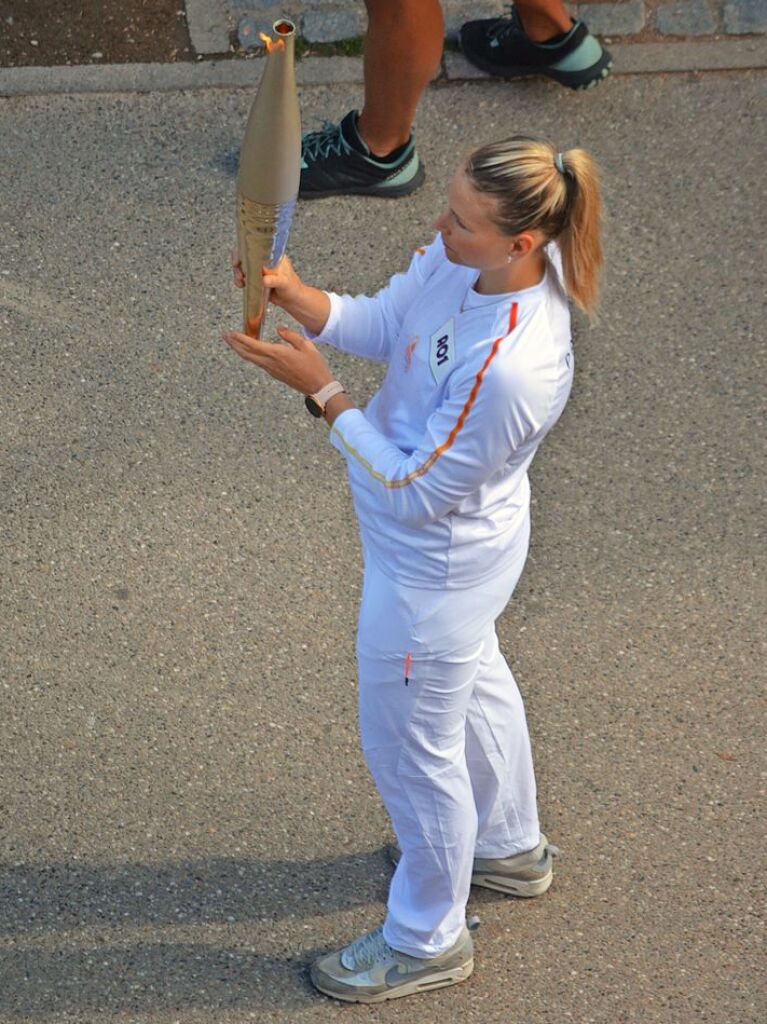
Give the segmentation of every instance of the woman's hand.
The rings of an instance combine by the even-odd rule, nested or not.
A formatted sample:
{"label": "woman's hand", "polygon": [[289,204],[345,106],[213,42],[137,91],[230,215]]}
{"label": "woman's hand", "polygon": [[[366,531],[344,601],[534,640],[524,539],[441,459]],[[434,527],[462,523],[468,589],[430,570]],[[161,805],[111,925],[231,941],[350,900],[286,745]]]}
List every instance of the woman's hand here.
{"label": "woman's hand", "polygon": [[[275,268],[262,267],[263,285],[270,290],[269,300],[278,307],[288,309],[295,306],[299,301],[304,285],[292,266],[288,256],[283,256]],[[234,248],[231,252],[231,262],[235,286],[239,288],[245,288],[245,278],[238,249]]]}
{"label": "woman's hand", "polygon": [[[269,301],[285,311],[315,335],[321,334],[327,322],[330,311],[330,300],[325,292],[305,284],[296,273],[288,257],[284,255],[275,268],[262,267],[263,284],[269,291]],[[231,253],[231,261],[235,287],[244,288],[245,278],[238,249],[234,248]]]}
{"label": "woman's hand", "polygon": [[240,357],[259,366],[274,378],[305,395],[313,394],[335,379],[319,350],[313,343],[297,332],[284,327],[278,327],[278,334],[287,344],[282,345],[254,339],[239,332],[225,332],[221,337]]}
{"label": "woman's hand", "polygon": [[270,290],[270,301],[275,305],[286,310],[290,310],[299,305],[302,293],[305,287],[303,282],[295,271],[289,258],[285,254],[274,269],[270,269],[266,267],[262,268],[263,285]]}

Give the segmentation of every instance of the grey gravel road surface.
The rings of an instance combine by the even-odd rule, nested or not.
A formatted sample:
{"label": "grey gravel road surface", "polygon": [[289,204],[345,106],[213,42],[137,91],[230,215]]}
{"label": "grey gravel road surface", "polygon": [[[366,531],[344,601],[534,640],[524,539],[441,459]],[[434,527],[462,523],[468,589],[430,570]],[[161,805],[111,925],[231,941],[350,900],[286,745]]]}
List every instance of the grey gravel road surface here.
{"label": "grey gravel road surface", "polygon": [[[542,83],[481,82],[430,88],[419,111],[417,138],[429,179],[419,194],[398,202],[342,198],[300,205],[290,243],[294,262],[308,281],[327,288],[373,291],[430,237],[446,181],[463,148],[518,129],[589,147],[601,161],[609,219],[603,314],[595,328],[576,318],[577,375],[572,402],[532,469],[534,540],[527,571],[498,629],[526,700],[536,759],[543,826],[563,851],[550,893],[527,903],[476,891],[469,908],[482,917],[475,976],[463,986],[374,1008],[340,1006],[311,990],[305,963],[381,920],[390,869],[383,851],[389,825],[357,748],[353,632],[360,581],[360,551],[341,461],[299,399],[236,358],[217,336],[241,315],[227,266],[233,219],[233,170],[251,97],[248,91],[9,98],[0,107],[0,336],[3,421],[0,700],[0,1021],[300,1024],[341,1020],[449,1024],[754,1024],[766,1015],[760,907],[763,846],[764,481],[764,73],[610,79],[594,93],[572,95]],[[305,88],[301,98],[307,128],[358,103],[358,87]],[[379,368],[333,354],[332,364],[360,403],[376,388]]]}

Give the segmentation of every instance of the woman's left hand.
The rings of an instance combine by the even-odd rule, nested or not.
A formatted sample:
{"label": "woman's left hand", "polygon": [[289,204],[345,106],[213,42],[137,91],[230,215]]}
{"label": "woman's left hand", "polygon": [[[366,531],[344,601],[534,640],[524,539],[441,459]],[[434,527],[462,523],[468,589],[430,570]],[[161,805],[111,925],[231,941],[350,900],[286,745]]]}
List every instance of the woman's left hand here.
{"label": "woman's left hand", "polygon": [[242,333],[233,331],[223,333],[222,338],[240,357],[259,366],[274,378],[305,395],[314,394],[335,378],[317,347],[301,334],[285,327],[278,327],[277,332],[287,344],[272,343],[254,339]]}

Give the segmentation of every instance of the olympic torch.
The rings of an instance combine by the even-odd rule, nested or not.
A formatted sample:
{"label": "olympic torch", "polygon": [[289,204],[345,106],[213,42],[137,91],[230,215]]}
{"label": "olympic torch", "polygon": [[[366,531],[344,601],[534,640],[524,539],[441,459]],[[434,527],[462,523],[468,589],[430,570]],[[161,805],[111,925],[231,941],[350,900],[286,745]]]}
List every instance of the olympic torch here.
{"label": "olympic torch", "polygon": [[275,40],[262,34],[268,53],[265,70],[250,112],[241,149],[237,182],[237,228],[239,253],[245,278],[244,301],[244,333],[259,339],[268,301],[268,290],[262,285],[262,266],[274,267],[284,254],[299,188],[301,141],[300,118],[294,66],[295,25],[282,18],[273,25]]}

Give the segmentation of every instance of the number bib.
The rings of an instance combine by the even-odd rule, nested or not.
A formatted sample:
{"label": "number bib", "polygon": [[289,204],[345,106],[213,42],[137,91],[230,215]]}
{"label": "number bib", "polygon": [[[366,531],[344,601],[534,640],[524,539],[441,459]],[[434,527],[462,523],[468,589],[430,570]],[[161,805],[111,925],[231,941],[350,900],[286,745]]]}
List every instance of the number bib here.
{"label": "number bib", "polygon": [[454,320],[450,317],[430,338],[430,367],[436,383],[440,384],[454,364],[455,356]]}

